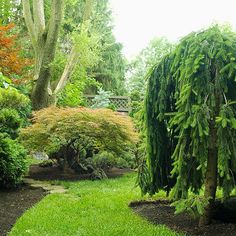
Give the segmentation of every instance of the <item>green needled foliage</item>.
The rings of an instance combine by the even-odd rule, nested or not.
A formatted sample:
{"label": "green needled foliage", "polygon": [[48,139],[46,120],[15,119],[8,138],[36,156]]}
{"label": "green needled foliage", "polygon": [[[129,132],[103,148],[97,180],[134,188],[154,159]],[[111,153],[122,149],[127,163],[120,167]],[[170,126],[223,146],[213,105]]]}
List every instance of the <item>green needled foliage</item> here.
{"label": "green needled foliage", "polygon": [[[227,198],[234,187],[234,177],[233,173],[236,169],[236,148],[235,144],[236,132],[236,84],[236,34],[225,27],[214,26],[206,30],[190,34],[181,40],[173,52],[164,57],[160,63],[153,68],[149,75],[145,107],[145,117],[147,144],[147,165],[148,173],[142,173],[145,177],[150,176],[149,181],[141,181],[141,189],[146,193],[153,194],[161,189],[168,190],[173,187],[172,192],[174,199],[187,198],[188,189],[197,193],[205,182],[205,197],[215,199],[215,189],[212,193],[207,192],[209,182],[207,177],[213,176],[215,185],[222,187],[224,195]],[[213,156],[216,163],[215,171],[209,170]]]}
{"label": "green needled foliage", "polygon": [[145,185],[145,189],[150,189],[146,192],[153,194],[160,189],[164,189],[168,191],[171,186],[172,188],[172,181],[169,177],[171,169],[171,150],[174,142],[172,132],[168,132],[167,128],[166,121],[164,117],[165,112],[172,112],[174,105],[175,101],[174,96],[174,83],[172,76],[170,76],[169,72],[172,60],[173,59],[167,56],[155,67],[149,76],[147,92],[145,104],[145,114],[146,132],[147,142],[148,168],[150,172],[150,177],[151,183],[145,182],[149,187]]}

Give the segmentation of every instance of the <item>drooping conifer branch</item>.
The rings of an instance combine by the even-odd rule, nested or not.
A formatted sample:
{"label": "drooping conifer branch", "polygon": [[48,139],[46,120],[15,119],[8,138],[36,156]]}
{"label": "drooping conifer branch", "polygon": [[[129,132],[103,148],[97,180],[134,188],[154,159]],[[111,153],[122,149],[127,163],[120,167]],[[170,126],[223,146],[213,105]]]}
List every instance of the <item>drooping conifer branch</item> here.
{"label": "drooping conifer branch", "polygon": [[145,108],[145,116],[147,147],[147,165],[150,176],[150,181],[147,188],[141,188],[152,195],[160,189],[168,190],[173,187],[172,192],[173,199],[187,199],[189,190],[198,193],[201,188],[205,186],[204,196],[207,203],[204,211],[198,209],[202,215],[200,225],[210,223],[217,185],[222,187],[225,197],[229,196],[231,191],[234,187],[235,179],[234,180],[236,149],[235,143],[236,133],[236,109],[235,102],[228,103],[236,100],[236,84],[235,80],[236,72],[236,34],[225,28],[221,28],[216,25],[207,30],[191,34],[182,39],[173,52],[166,56],[153,70],[149,76]]}

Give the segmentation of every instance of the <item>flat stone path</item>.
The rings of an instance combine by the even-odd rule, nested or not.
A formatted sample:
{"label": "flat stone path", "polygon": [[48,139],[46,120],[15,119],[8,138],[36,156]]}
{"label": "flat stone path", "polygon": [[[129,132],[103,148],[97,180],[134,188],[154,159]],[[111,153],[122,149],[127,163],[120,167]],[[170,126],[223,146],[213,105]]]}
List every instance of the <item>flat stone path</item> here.
{"label": "flat stone path", "polygon": [[31,186],[31,187],[40,188],[40,187],[44,189],[46,191],[50,193],[66,193],[67,191],[68,190],[63,187],[64,186],[58,185],[54,185],[44,181],[35,180],[30,178],[24,178],[23,182]]}

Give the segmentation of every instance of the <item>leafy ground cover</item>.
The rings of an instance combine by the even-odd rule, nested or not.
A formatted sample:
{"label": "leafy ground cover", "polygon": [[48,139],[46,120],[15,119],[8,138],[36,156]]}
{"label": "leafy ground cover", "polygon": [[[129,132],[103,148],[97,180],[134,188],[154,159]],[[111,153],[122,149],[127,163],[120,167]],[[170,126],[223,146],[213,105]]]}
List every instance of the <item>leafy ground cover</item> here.
{"label": "leafy ground cover", "polygon": [[170,230],[164,225],[155,226],[150,223],[136,214],[128,207],[128,203],[133,200],[140,200],[141,196],[138,188],[134,188],[135,176],[133,172],[122,177],[114,179],[108,179],[100,181],[91,181],[87,180],[78,182],[58,182],[68,188],[67,194],[52,194],[47,196],[34,207],[29,210],[17,221],[10,234],[11,236],[18,235],[16,236],[27,235],[33,236],[56,235],[72,235],[87,236],[94,235],[105,236],[126,235],[130,236],[135,235],[156,236],[177,236],[180,235]]}

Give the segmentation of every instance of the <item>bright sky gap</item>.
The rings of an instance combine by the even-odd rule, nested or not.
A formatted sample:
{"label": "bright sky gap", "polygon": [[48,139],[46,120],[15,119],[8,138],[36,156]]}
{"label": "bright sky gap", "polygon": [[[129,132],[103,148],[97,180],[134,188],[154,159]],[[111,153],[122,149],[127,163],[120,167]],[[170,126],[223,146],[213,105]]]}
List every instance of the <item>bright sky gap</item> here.
{"label": "bright sky gap", "polygon": [[157,37],[165,36],[172,41],[176,41],[183,36],[189,33],[209,26],[214,23],[225,24],[230,23],[235,31],[236,27],[236,0],[111,0],[111,7],[113,12],[114,22],[114,33],[117,39],[117,41],[122,43],[124,47],[123,52],[126,57],[130,59],[139,53],[140,50],[147,46],[148,43],[152,38]]}

